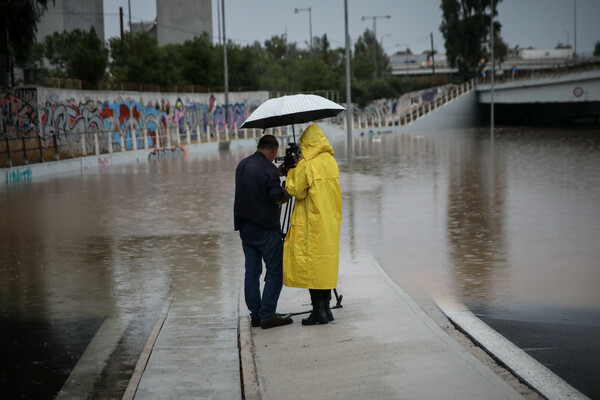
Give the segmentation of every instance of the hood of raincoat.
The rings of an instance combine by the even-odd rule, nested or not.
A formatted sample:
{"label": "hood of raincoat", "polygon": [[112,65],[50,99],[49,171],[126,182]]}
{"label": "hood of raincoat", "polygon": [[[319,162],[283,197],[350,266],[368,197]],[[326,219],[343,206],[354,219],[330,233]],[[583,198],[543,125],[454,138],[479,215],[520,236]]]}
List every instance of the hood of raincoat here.
{"label": "hood of raincoat", "polygon": [[312,124],[306,128],[299,140],[300,146],[302,151],[302,155],[307,159],[311,159],[321,153],[326,152],[333,155],[334,151],[323,132],[317,125]]}

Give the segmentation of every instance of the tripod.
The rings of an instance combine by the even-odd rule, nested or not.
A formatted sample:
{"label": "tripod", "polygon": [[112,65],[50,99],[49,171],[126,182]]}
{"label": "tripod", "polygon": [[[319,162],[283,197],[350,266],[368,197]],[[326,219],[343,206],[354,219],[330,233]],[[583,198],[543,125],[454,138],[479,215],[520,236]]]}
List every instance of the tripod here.
{"label": "tripod", "polygon": [[[282,229],[282,240],[286,240],[285,239],[289,230],[291,215],[292,215],[295,203],[295,198],[293,197],[284,205],[280,205],[280,215],[282,219],[281,223]],[[341,308],[343,307],[341,303],[344,295],[339,295],[336,288],[333,289],[336,301],[336,305],[330,308],[333,309]],[[310,313],[311,309],[307,311],[286,314],[292,316]],[[285,181],[283,181],[281,186],[285,188]]]}

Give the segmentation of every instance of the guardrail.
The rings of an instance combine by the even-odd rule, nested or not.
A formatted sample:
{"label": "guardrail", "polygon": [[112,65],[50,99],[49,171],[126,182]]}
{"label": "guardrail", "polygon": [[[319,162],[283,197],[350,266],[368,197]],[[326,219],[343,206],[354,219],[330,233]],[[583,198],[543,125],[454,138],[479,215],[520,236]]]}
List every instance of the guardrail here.
{"label": "guardrail", "polygon": [[353,123],[353,127],[360,129],[391,126],[402,126],[409,125],[450,102],[472,91],[475,87],[475,80],[470,80],[459,85],[454,86],[439,96],[435,97],[433,101],[426,101],[419,105],[403,113],[398,113],[390,117],[384,118],[380,117],[377,121],[374,119],[370,121],[362,121],[360,117],[355,117]]}

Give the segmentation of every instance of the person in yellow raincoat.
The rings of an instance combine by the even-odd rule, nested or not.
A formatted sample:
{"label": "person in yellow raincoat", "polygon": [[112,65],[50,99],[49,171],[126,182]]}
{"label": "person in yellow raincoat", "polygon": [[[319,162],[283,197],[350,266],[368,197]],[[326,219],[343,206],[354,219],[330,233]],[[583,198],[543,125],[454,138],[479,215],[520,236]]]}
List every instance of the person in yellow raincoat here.
{"label": "person in yellow raincoat", "polygon": [[285,238],[283,261],[283,284],[289,287],[309,288],[313,309],[309,317],[301,321],[303,325],[325,324],[334,319],[330,309],[331,290],[337,286],[339,259],[339,243],[342,205],[338,166],[333,156],[334,151],[321,129],[312,123],[304,132],[299,141],[302,154],[295,167],[288,171],[285,187],[289,194],[295,197],[295,207],[290,220],[290,227]]}

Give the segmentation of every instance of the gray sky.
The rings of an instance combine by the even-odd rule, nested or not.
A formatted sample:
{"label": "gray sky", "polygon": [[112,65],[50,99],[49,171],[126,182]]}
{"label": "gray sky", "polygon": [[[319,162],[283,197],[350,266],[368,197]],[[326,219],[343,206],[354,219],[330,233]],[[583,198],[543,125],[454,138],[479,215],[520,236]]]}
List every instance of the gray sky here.
{"label": "gray sky", "polygon": [[[309,38],[309,11],[294,12],[294,8],[305,9],[311,7],[312,36],[321,36],[326,33],[332,48],[344,47],[344,0],[225,0],[227,38],[241,45],[252,44],[256,39],[262,43],[274,35],[288,34],[288,41],[297,43],[299,48],[305,48]],[[532,47],[540,49],[552,49],[559,43],[575,45],[575,22],[577,27],[576,44],[578,53],[592,53],[596,42],[600,40],[600,0],[503,0],[498,7],[498,19],[502,25],[502,36],[509,46]],[[439,28],[442,17],[439,0],[348,0],[350,37],[353,41],[363,34],[366,29],[373,29],[373,18],[362,21],[362,17],[391,15],[390,19],[376,18],[377,36],[388,54],[409,48],[416,54],[431,48],[430,33],[433,33],[434,47],[439,53],[445,53],[443,38]],[[105,26],[106,39],[119,35],[118,7],[123,7],[124,19],[128,20],[128,0],[104,0]],[[132,22],[155,20],[156,16],[156,0],[131,0]],[[221,0],[212,0],[213,16],[213,39],[218,42],[217,3],[221,5]]]}

